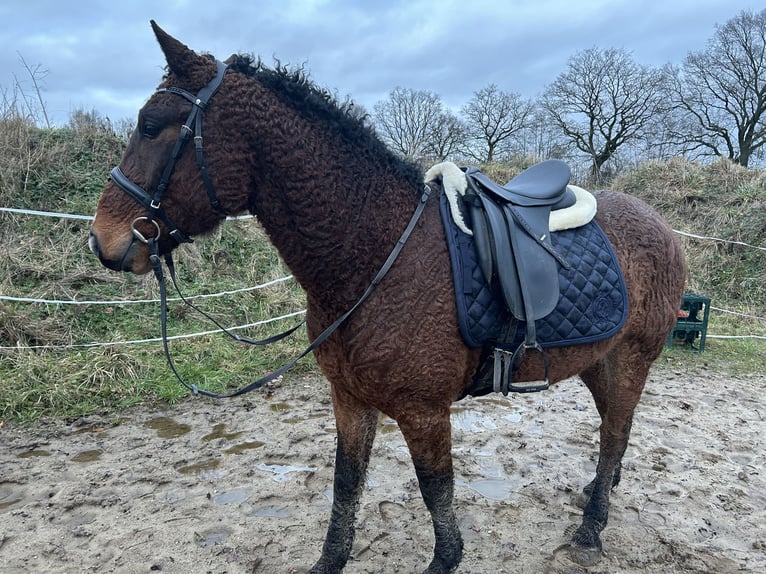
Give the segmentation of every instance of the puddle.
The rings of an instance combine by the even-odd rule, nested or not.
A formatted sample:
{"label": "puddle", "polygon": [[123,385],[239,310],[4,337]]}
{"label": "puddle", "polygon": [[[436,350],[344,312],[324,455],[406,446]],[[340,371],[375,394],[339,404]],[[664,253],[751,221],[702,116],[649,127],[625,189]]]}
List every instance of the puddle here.
{"label": "puddle", "polygon": [[451,420],[453,429],[462,430],[462,431],[480,433],[489,430],[497,430],[497,427],[490,417],[480,414],[470,409],[454,408],[451,411]]}
{"label": "puddle", "polygon": [[265,506],[263,507],[257,508],[250,513],[250,516],[266,517],[281,518],[285,518],[289,517],[289,513],[286,507]]}
{"label": "puddle", "polygon": [[285,482],[290,480],[289,474],[297,472],[308,472],[312,473],[316,471],[317,467],[301,467],[288,465],[268,464],[261,463],[256,466],[261,470],[272,472],[274,474],[273,479],[278,482]]}
{"label": "puddle", "polygon": [[72,461],[80,463],[86,463],[96,461],[101,459],[102,451],[98,449],[93,450],[88,450],[82,451],[72,457]]}
{"label": "puddle", "polygon": [[303,418],[296,416],[292,417],[291,417],[280,419],[280,422],[288,424],[297,424],[303,422],[304,420]]}
{"label": "puddle", "polygon": [[100,426],[93,424],[79,428],[72,433],[76,435],[90,433],[98,433],[105,432],[105,428],[102,426]]}
{"label": "puddle", "polygon": [[176,438],[188,434],[191,430],[191,426],[184,423],[179,423],[168,417],[157,417],[144,423],[145,427],[150,428],[156,431],[159,438]]}
{"label": "puddle", "polygon": [[[209,473],[219,468],[221,464],[221,459],[210,459],[197,463],[177,468],[176,470],[180,473],[185,475],[194,474],[202,474]],[[208,476],[209,478],[213,478],[216,476]]]}
{"label": "puddle", "polygon": [[217,439],[223,439],[227,441],[233,440],[244,434],[244,431],[241,431],[229,433],[225,432],[226,424],[220,423],[215,425],[210,433],[202,437],[201,440],[203,442],[208,442]]}
{"label": "puddle", "polygon": [[201,547],[208,547],[220,544],[227,540],[231,533],[230,529],[223,528],[219,529],[215,529],[200,533],[195,532],[194,535],[196,544]]}
{"label": "puddle", "polygon": [[521,422],[522,418],[522,414],[517,412],[518,413],[511,413],[504,416],[504,419],[509,421],[513,423],[516,423]]}
{"label": "puddle", "polygon": [[212,502],[217,505],[234,504],[243,502],[249,498],[252,493],[246,489],[233,489],[233,490],[222,492],[212,497]]}
{"label": "puddle", "polygon": [[185,500],[187,497],[187,492],[180,490],[172,490],[165,494],[165,501],[169,504],[174,504],[181,501]]}
{"label": "puddle", "polygon": [[8,508],[22,501],[21,497],[16,499],[12,499],[0,501],[0,510],[3,510]]}
{"label": "puddle", "polygon": [[504,479],[504,475],[501,467],[497,466],[494,458],[490,458],[487,460],[479,460],[478,463],[484,477],[488,479]]}
{"label": "puddle", "polygon": [[248,450],[256,449],[262,447],[265,443],[261,441],[252,441],[250,442],[245,442],[231,447],[223,451],[225,455],[226,454],[241,454]]}
{"label": "puddle", "polygon": [[51,455],[50,451],[46,451],[41,449],[35,449],[17,455],[17,458],[21,458],[23,459],[27,458],[46,457]]}
{"label": "puddle", "polygon": [[386,434],[394,432],[399,430],[398,425],[395,420],[385,416],[381,416],[378,422],[377,432],[382,434]]}
{"label": "puddle", "polygon": [[278,402],[269,404],[269,408],[272,412],[276,412],[278,413],[287,411],[292,410],[292,405],[288,403],[284,402]]}
{"label": "puddle", "polygon": [[488,479],[469,482],[460,481],[460,484],[466,486],[486,498],[493,500],[503,500],[508,499],[513,492],[518,488],[518,481],[513,481],[506,479]]}

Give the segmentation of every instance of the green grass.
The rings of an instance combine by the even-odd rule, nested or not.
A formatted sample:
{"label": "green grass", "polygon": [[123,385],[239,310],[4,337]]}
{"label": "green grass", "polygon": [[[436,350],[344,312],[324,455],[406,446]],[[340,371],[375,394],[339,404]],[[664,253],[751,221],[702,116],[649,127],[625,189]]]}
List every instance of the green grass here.
{"label": "green grass", "polygon": [[[87,347],[90,343],[116,343],[160,337],[159,303],[66,305],[0,301],[0,346],[21,348],[0,350],[0,420],[27,422],[50,416],[74,418],[96,412],[113,413],[139,402],[171,403],[188,393],[168,369],[160,342],[132,343]],[[44,218],[15,218],[4,228],[24,241],[2,245],[7,257],[1,257],[0,294],[45,299],[92,301],[156,299],[159,295],[153,275],[138,277],[104,270],[85,246],[88,222],[58,222]],[[255,220],[226,222],[218,232],[180,251],[176,258],[182,290],[187,297],[246,288],[289,275],[287,270]],[[308,341],[303,328],[286,341],[265,348],[243,345],[222,334],[172,340],[169,347],[180,374],[191,384],[219,393],[229,392],[277,368],[304,349]],[[228,327],[258,322],[304,309],[305,297],[293,279],[259,289],[191,301]],[[216,330],[213,324],[180,301],[170,301],[168,308],[168,336]],[[236,332],[258,339],[283,331],[301,321],[299,316]],[[311,357],[305,358],[290,374],[316,370]],[[40,232],[40,223],[54,223]],[[171,289],[167,296],[178,297]]]}

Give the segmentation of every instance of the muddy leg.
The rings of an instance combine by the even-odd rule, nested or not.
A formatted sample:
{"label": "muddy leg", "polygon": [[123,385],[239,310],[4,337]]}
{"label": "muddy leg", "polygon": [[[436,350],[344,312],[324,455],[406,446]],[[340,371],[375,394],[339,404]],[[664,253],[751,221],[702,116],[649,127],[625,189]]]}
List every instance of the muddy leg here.
{"label": "muddy leg", "polygon": [[[597,563],[601,557],[602,545],[600,534],[607,524],[609,500],[611,490],[620,480],[622,458],[627,447],[634,411],[639,400],[649,369],[609,368],[603,365],[582,373],[581,377],[592,393],[602,420],[600,431],[600,450],[595,479],[583,491],[588,500],[584,507],[583,522],[572,537],[571,557],[578,563],[587,566],[591,566]],[[617,372],[620,376],[611,376]]]}
{"label": "muddy leg", "polygon": [[379,414],[377,410],[362,405],[347,397],[343,398],[334,393],[333,398],[338,436],[337,440],[333,490],[333,502],[331,516],[320,559],[310,570],[310,574],[339,574],[348,560],[354,539],[355,529],[354,522],[358,508]]}
{"label": "muddy leg", "polygon": [[[582,379],[591,392],[598,412],[603,423],[607,411],[608,375],[605,367],[598,365],[580,374]],[[592,493],[596,478],[583,488],[582,495],[577,501],[579,507],[584,509]],[[621,460],[615,469],[614,475],[612,483],[612,488],[616,487],[619,483],[621,476]]]}
{"label": "muddy leg", "polygon": [[454,482],[451,453],[451,428],[448,409],[435,414],[399,418],[398,423],[408,445],[417,475],[422,496],[431,515],[435,539],[433,559],[424,574],[446,574],[455,570],[462,559],[463,543],[452,504],[453,500]]}

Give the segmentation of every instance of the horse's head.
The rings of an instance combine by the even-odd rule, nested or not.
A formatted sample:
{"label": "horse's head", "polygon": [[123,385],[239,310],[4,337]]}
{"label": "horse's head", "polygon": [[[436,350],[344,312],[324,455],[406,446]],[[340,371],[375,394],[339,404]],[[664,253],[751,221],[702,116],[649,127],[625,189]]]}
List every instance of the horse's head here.
{"label": "horse's head", "polygon": [[229,168],[241,151],[241,143],[223,137],[232,119],[225,112],[226,93],[232,91],[227,87],[226,66],[207,56],[200,56],[166,33],[152,20],[152,27],[166,58],[168,72],[163,82],[139,112],[138,121],[119,166],[114,169],[100,199],[90,233],[89,246],[104,265],[112,269],[143,274],[151,269],[150,250],[160,254],[168,253],[182,242],[191,241],[191,236],[210,231],[221,222],[227,213],[241,212],[246,206],[241,198],[233,200],[232,187],[242,188],[245,184]]}

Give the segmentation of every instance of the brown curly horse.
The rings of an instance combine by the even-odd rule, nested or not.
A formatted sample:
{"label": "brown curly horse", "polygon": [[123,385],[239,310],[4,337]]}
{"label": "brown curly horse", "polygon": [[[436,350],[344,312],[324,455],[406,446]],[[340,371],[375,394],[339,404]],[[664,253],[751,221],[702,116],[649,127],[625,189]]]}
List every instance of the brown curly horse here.
{"label": "brown curly horse", "polygon": [[[254,213],[307,295],[307,329],[312,340],[359,299],[406,227],[421,197],[423,173],[391,153],[350,109],[310,82],[300,70],[270,69],[246,56],[231,56],[224,66],[208,55],[198,55],[151,22],[168,65],[166,77],[142,109],[119,169],[130,184],[107,183],[99,203],[88,244],[106,267],[141,274],[151,270],[148,237],[156,243],[160,254],[169,252],[187,237],[210,232],[230,214]],[[480,362],[480,350],[466,347],[459,333],[445,236],[436,199],[431,199],[391,270],[370,297],[315,352],[316,360],[329,380],[337,425],[337,446],[332,513],[322,552],[311,573],[338,573],[346,565],[354,536],[354,522],[380,412],[396,420],[407,442],[424,501],[432,517],[435,542],[433,559],[426,573],[454,572],[461,559],[463,545],[453,508],[450,406],[469,386]],[[649,371],[675,321],[682,294],[685,262],[671,230],[658,214],[639,200],[620,193],[600,192],[597,218],[618,256],[627,285],[629,317],[617,335],[600,342],[548,350],[551,383],[579,374],[592,394],[601,417],[599,457],[595,479],[583,489],[587,499],[582,522],[570,541],[572,558],[584,564],[595,564],[601,553],[600,531],[606,526],[610,489],[617,484],[634,413]],[[150,222],[146,206],[124,191],[127,184],[146,191],[161,205]],[[523,363],[517,380],[541,380],[540,365]],[[179,128],[184,135],[205,135],[193,144],[178,146]]]}

